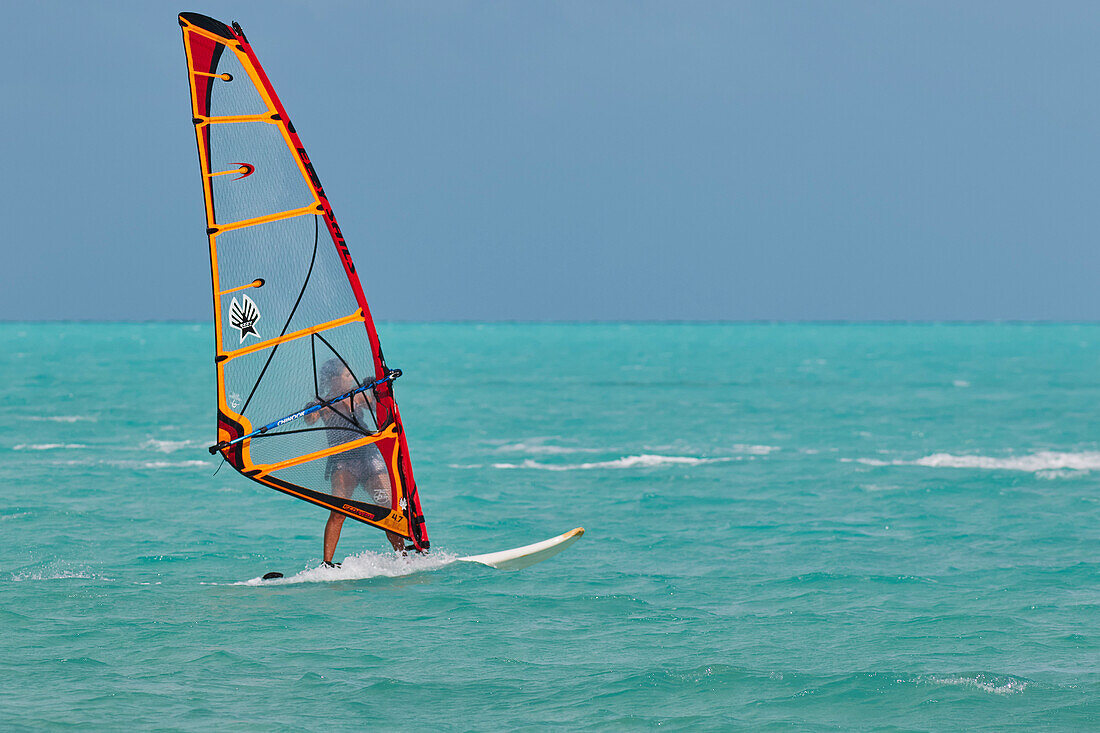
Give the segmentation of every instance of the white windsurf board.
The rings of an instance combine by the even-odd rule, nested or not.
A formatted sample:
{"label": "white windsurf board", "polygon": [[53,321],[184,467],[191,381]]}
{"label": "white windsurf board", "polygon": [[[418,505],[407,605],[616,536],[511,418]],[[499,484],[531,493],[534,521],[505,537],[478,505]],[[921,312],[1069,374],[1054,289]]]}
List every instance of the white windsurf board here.
{"label": "white windsurf board", "polygon": [[271,572],[262,577],[240,582],[244,585],[281,584],[303,582],[322,582],[361,579],[380,576],[403,576],[417,572],[433,570],[458,562],[475,563],[502,570],[519,570],[543,561],[561,552],[579,539],[584,533],[584,528],[578,527],[563,534],[537,543],[497,552],[454,558],[438,558],[432,555],[411,555],[407,558],[395,555],[381,555],[367,554],[373,563],[367,568],[361,567],[361,561],[354,558],[347,559],[342,567],[330,568],[320,567],[304,570],[288,578],[279,572]]}
{"label": "white windsurf board", "polygon": [[584,528],[578,527],[563,534],[543,541],[524,546],[502,551],[458,558],[457,562],[467,562],[476,563],[503,570],[516,570],[528,567],[551,557],[561,552],[579,539],[584,533]]}

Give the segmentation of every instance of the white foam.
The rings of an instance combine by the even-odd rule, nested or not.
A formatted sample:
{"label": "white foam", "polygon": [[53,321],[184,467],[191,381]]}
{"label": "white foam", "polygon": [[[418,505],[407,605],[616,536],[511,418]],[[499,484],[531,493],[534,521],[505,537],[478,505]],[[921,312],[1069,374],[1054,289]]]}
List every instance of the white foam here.
{"label": "white foam", "polygon": [[66,579],[90,579],[94,577],[92,574],[81,571],[61,571],[53,573],[17,573],[12,575],[11,580],[14,582],[33,581]]}
{"label": "white foam", "polygon": [[1063,469],[1053,469],[1049,470],[1043,470],[1036,472],[1036,477],[1041,479],[1054,480],[1064,478],[1073,478],[1087,475],[1088,472],[1083,470]]}
{"label": "white foam", "polygon": [[119,461],[107,461],[106,463],[113,466],[121,468],[160,469],[170,468],[199,467],[208,468],[213,466],[210,462],[201,460],[169,461],[160,460],[152,461],[121,460]]}
{"label": "white foam", "polygon": [[10,579],[14,582],[59,580],[72,579],[89,579],[112,580],[86,570],[80,569],[76,570],[56,567],[51,562],[51,566],[37,571],[28,571],[20,573],[13,573]]}
{"label": "white foam", "polygon": [[523,452],[535,454],[554,455],[561,455],[579,453],[589,453],[598,452],[599,448],[583,447],[575,447],[555,445],[549,445],[538,443],[527,443],[522,442],[513,444],[501,446],[495,450],[499,452]]}
{"label": "white foam", "polygon": [[933,676],[928,677],[926,681],[934,684],[971,687],[989,693],[1002,695],[1023,693],[1029,685],[1028,681],[1014,678],[1004,678],[988,677],[984,675],[977,675],[973,677]]}
{"label": "white foam", "polygon": [[529,469],[557,471],[603,469],[651,468],[672,465],[697,465],[738,460],[730,457],[720,458],[703,458],[679,456],[645,455],[628,456],[608,461],[574,464],[551,464],[541,463],[528,459],[519,464],[500,463],[492,464],[494,468],[503,469]]}
{"label": "white foam", "polygon": [[934,467],[975,468],[1001,470],[1015,470],[1031,472],[1046,470],[1068,469],[1075,470],[1091,470],[1100,469],[1100,452],[1088,452],[1074,453],[1047,451],[1043,451],[1024,456],[999,458],[976,455],[954,455],[946,453],[938,453],[916,460],[915,465]]}
{"label": "white foam", "polygon": [[850,463],[855,462],[863,465],[874,466],[878,467],[892,465],[908,465],[908,462],[892,462],[869,458],[859,458],[855,459],[847,458],[841,458],[839,462]]}
{"label": "white foam", "polygon": [[953,386],[960,388],[966,388],[971,386],[971,382],[964,380],[953,380]]}
{"label": "white foam", "polygon": [[172,461],[160,460],[106,460],[85,459],[81,460],[48,460],[49,465],[58,466],[109,466],[124,469],[148,469],[201,468],[214,469],[216,464],[207,461],[199,460]]}
{"label": "white foam", "polygon": [[901,466],[906,465],[939,468],[968,468],[988,470],[1011,470],[1027,472],[1048,472],[1044,477],[1060,477],[1049,472],[1061,471],[1082,472],[1100,469],[1100,452],[1095,451],[1075,452],[1041,451],[1021,456],[995,457],[979,455],[958,455],[947,453],[936,453],[914,460],[901,460],[885,461],[869,458],[839,459],[843,462],[854,462],[870,466]]}
{"label": "white foam", "polygon": [[734,451],[741,453],[752,455],[767,455],[773,452],[781,450],[776,446],[760,445],[736,444],[732,446]]}
{"label": "white foam", "polygon": [[165,453],[173,452],[197,444],[197,441],[187,440],[165,440],[149,439],[142,443],[140,447],[154,450]]}
{"label": "white foam", "polygon": [[98,418],[87,416],[48,416],[35,415],[19,418],[28,421],[41,421],[52,422],[73,423],[83,421],[95,422]]}
{"label": "white foam", "polygon": [[46,444],[20,444],[13,446],[13,450],[32,450],[39,451],[61,449],[81,449],[89,447],[83,444],[78,444],[48,443]]}
{"label": "white foam", "polygon": [[404,556],[393,553],[380,554],[368,551],[355,555],[349,556],[343,560],[340,567],[331,568],[323,566],[309,568],[288,577],[266,581],[259,577],[233,583],[233,585],[258,586],[281,585],[357,580],[379,577],[400,577],[415,573],[437,569],[450,564],[457,560],[457,555],[440,552],[432,552],[426,555],[415,554]]}

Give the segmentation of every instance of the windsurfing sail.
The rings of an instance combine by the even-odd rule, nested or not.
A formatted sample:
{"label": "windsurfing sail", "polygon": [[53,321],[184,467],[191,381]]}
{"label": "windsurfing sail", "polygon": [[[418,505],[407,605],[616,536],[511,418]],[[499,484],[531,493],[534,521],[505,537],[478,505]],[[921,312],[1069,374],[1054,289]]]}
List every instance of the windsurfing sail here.
{"label": "windsurfing sail", "polygon": [[213,291],[217,388],[217,444],[210,447],[244,476],[274,489],[404,537],[422,552],[429,544],[392,382],[401,372],[387,367],[358,274],[324,191],[293,125],[238,23],[230,26],[198,13],[180,13],[204,195]]}

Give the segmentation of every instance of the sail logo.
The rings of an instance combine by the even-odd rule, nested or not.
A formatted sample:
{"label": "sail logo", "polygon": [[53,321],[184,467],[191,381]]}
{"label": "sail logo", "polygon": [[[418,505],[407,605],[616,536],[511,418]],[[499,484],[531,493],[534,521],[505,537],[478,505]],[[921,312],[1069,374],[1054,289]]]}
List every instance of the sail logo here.
{"label": "sail logo", "polygon": [[231,326],[239,331],[241,344],[249,334],[261,340],[257,331],[255,325],[261,316],[257,306],[248,296],[243,295],[240,304],[235,296],[232,300],[229,313]]}
{"label": "sail logo", "polygon": [[369,519],[377,521],[377,517],[373,514],[346,503],[341,507],[344,510]]}

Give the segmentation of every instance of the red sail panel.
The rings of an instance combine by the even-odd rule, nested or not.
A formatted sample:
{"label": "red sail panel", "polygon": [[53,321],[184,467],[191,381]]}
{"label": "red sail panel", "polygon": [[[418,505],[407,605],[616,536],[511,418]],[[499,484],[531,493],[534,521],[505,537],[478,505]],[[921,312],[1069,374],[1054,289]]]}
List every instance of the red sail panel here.
{"label": "red sail panel", "polygon": [[[193,112],[206,207],[214,302],[219,444],[239,441],[221,450],[228,463],[255,481],[410,539],[418,549],[427,550],[428,542],[400,415],[390,381],[337,402],[334,398],[390,374],[356,269],[327,198],[298,135],[241,29],[192,12],[180,14],[188,65]],[[318,404],[323,409],[281,424],[281,419]],[[277,421],[280,425],[253,436],[254,431]]]}

